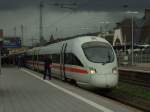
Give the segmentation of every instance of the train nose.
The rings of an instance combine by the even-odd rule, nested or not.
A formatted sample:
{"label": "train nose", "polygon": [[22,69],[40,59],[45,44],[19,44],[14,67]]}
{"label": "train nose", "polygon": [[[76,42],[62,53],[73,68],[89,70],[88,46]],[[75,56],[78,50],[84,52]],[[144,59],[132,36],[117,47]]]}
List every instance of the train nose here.
{"label": "train nose", "polygon": [[101,88],[108,88],[115,87],[118,83],[118,75],[110,74],[106,74],[102,75],[96,74],[97,75],[93,75],[90,80],[90,84],[93,86]]}

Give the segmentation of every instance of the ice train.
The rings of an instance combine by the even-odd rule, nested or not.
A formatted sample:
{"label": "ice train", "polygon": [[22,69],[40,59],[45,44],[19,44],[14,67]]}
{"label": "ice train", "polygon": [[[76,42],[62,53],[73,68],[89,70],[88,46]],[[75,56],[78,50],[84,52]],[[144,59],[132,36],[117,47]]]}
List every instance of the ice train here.
{"label": "ice train", "polygon": [[46,46],[33,48],[26,52],[25,57],[25,65],[30,68],[42,71],[44,70],[44,56],[47,55],[52,58],[52,64],[51,68],[52,72],[52,76],[59,78],[62,80],[66,80],[69,79],[74,81],[78,84],[84,84],[88,86],[99,88],[111,88],[115,87],[118,83],[118,68],[116,55],[113,49],[113,48],[109,42],[102,38],[94,36],[80,36],[82,37],[77,37],[72,39],[68,39],[58,42],[47,45]]}

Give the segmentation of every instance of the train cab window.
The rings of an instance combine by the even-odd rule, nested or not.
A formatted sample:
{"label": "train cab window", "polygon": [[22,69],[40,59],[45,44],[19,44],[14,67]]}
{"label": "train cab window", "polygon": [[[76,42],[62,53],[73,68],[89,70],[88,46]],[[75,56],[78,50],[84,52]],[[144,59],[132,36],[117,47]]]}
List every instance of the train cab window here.
{"label": "train cab window", "polygon": [[74,54],[70,53],[66,53],[65,56],[65,64],[77,65],[78,66],[83,66],[83,64],[81,62]]}
{"label": "train cab window", "polygon": [[[44,54],[43,55],[39,55],[35,58],[40,61],[45,61],[45,55]],[[49,58],[51,55],[48,55]]]}
{"label": "train cab window", "polygon": [[87,59],[92,62],[97,63],[109,63],[113,61],[114,59],[114,54],[112,49],[110,45],[109,44],[95,41],[96,42],[88,42],[83,44],[82,47],[82,48]]}

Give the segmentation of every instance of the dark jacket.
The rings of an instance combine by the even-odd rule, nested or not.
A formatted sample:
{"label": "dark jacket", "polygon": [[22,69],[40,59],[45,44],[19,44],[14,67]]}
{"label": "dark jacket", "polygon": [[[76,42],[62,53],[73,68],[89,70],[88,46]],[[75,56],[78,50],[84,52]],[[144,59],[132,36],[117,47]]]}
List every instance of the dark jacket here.
{"label": "dark jacket", "polygon": [[47,58],[44,60],[45,64],[45,68],[50,68],[51,63],[52,65],[52,60],[49,58]]}

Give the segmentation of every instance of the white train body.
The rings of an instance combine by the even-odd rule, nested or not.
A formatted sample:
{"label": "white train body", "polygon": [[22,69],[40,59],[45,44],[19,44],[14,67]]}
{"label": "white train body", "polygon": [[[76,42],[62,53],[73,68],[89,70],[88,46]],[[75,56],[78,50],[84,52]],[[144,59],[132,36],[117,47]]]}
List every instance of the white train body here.
{"label": "white train body", "polygon": [[[111,45],[106,40],[99,37],[91,36],[83,36],[85,37],[80,37],[63,41],[45,46],[45,47],[31,49],[31,50],[27,52],[27,56],[30,57],[30,61],[27,57],[26,64],[27,66],[36,69],[44,70],[44,63],[42,58],[43,58],[45,54],[49,55],[52,59],[52,66],[51,68],[53,77],[54,76],[63,79],[70,79],[74,80],[78,83],[83,84],[85,84],[89,86],[100,88],[110,88],[115,87],[118,83],[118,72],[117,59],[114,51]],[[32,61],[31,58],[31,54],[32,56]]]}

